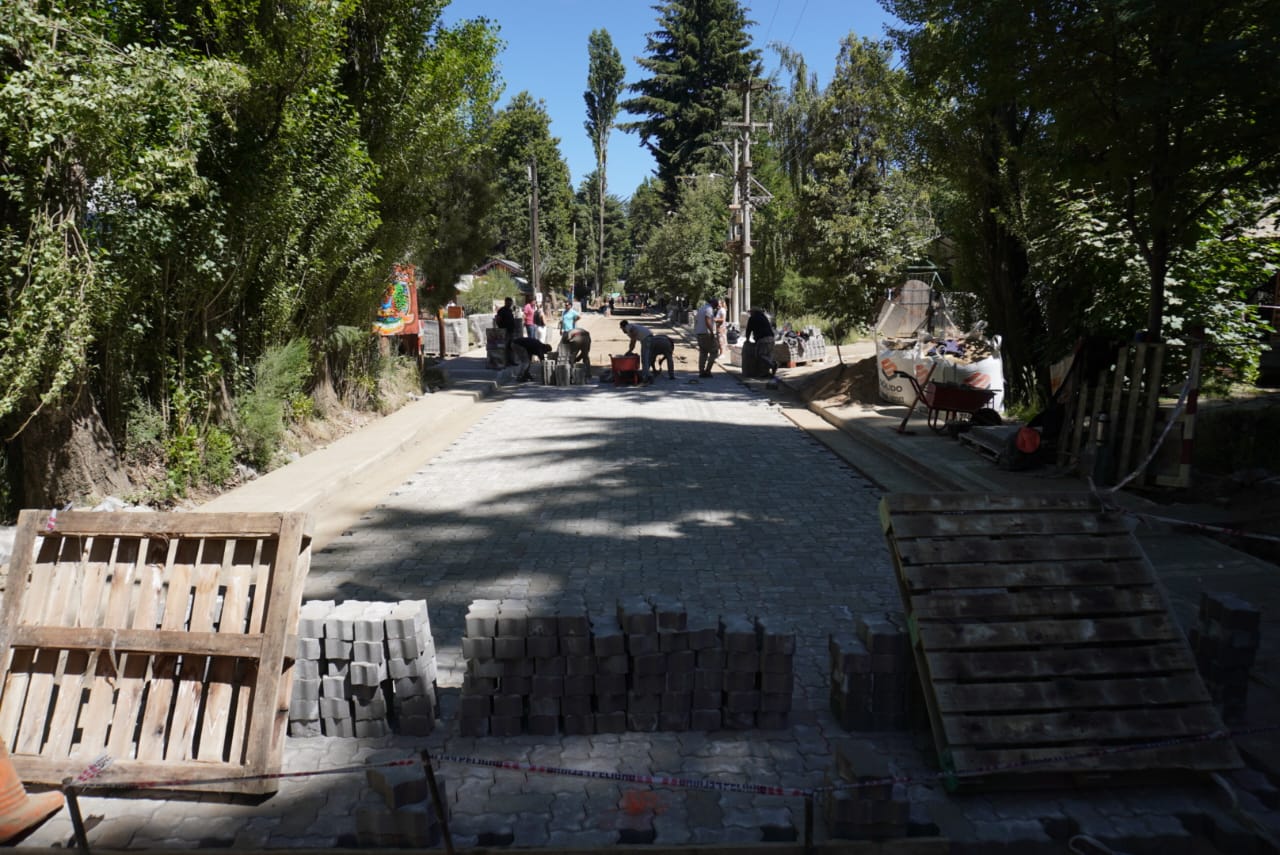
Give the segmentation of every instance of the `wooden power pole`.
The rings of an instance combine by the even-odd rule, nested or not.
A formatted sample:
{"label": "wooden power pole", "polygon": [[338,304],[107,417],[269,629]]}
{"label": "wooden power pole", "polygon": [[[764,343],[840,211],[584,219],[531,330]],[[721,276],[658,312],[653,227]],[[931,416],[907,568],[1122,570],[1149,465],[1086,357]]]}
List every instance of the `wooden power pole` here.
{"label": "wooden power pole", "polygon": [[530,205],[531,209],[531,267],[530,278],[531,288],[536,300],[540,289],[540,266],[538,208],[539,210],[536,158],[531,158],[528,174],[531,185]]}
{"label": "wooden power pole", "polygon": [[772,197],[765,191],[755,196],[751,195],[753,186],[759,187],[752,177],[753,162],[751,154],[752,132],[757,129],[771,131],[771,123],[753,122],[751,116],[751,92],[767,88],[766,83],[749,81],[734,87],[743,95],[742,122],[728,122],[725,126],[739,131],[734,148],[734,194],[730,207],[735,230],[731,243],[737,260],[732,308],[740,314],[751,309],[751,258],[752,254],[751,217],[754,205],[768,202]]}

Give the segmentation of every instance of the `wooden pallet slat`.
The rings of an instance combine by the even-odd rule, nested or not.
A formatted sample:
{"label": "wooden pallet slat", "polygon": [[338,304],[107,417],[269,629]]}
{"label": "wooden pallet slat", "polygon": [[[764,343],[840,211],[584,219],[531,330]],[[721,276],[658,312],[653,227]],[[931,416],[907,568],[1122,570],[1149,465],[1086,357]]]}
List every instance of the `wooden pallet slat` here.
{"label": "wooden pallet slat", "polygon": [[[1179,640],[1181,636],[1166,614],[1148,614],[1138,617],[1075,617],[1012,619],[1008,621],[971,621],[963,623],[952,621],[925,622],[915,619],[916,630],[932,656],[949,653],[976,654],[1003,648],[1042,648],[1047,645],[1097,645],[1092,666],[1124,668],[1129,659],[1136,663],[1134,667],[1155,669],[1160,653],[1150,645]],[[1052,662],[1059,660],[1059,651],[1040,649],[1033,656],[1037,658],[1046,657]],[[1036,667],[1036,663],[1015,664],[1015,674],[1026,668]]]}
{"label": "wooden pallet slat", "polygon": [[1038,562],[992,564],[946,564],[927,566],[911,566],[902,568],[903,577],[912,592],[965,588],[992,588],[1002,586],[1019,589],[1107,584],[1127,585],[1142,582],[1148,578],[1147,568],[1138,558],[1111,562],[1087,561],[1062,561],[1047,565]]}
{"label": "wooden pallet slat", "polygon": [[1084,616],[1163,611],[1163,602],[1158,593],[1150,590],[1096,589],[1037,589],[1029,591],[987,590],[967,592],[932,592],[917,596],[913,605],[913,613],[919,620],[973,617],[1007,617],[1012,614],[1027,618],[1056,616],[1063,613]]}
{"label": "wooden pallet slat", "polygon": [[[880,512],[911,630],[912,645],[931,725],[944,767],[968,779],[1021,774],[1126,773],[1141,769],[1227,769],[1240,765],[1233,745],[1213,737],[1223,726],[1196,671],[1195,662],[1148,562],[1123,519],[1102,512],[1088,496],[996,496],[931,494],[927,496],[885,496]],[[1125,751],[1128,747],[1145,754],[1140,764]]]}
{"label": "wooden pallet slat", "polygon": [[969,685],[957,683],[943,683],[934,687],[939,709],[946,712],[981,714],[1015,711],[1040,711],[1057,710],[1067,706],[1087,706],[1102,709],[1120,707],[1175,705],[1207,703],[1211,700],[1205,689],[1179,677],[1160,676],[1111,679],[1050,678],[1045,680],[1000,684]]}
{"label": "wooden pallet slat", "polygon": [[1055,535],[1051,537],[971,538],[948,537],[907,539],[898,543],[898,550],[904,561],[912,565],[940,564],[955,561],[965,563],[998,563],[1061,559],[1116,561],[1141,558],[1142,553],[1136,541],[1108,537]]}
{"label": "wooden pallet slat", "polygon": [[[72,512],[60,516],[46,529],[46,514],[23,511],[0,626],[0,734],[8,738],[15,767],[26,782],[54,784],[82,770],[87,760],[106,752],[113,762],[99,780],[115,784],[185,779],[196,783],[176,788],[259,794],[276,790],[276,782],[260,778],[279,770],[292,666],[284,645],[296,625],[302,582],[309,567],[310,534],[303,514],[111,514]],[[202,786],[199,781],[229,780]]]}

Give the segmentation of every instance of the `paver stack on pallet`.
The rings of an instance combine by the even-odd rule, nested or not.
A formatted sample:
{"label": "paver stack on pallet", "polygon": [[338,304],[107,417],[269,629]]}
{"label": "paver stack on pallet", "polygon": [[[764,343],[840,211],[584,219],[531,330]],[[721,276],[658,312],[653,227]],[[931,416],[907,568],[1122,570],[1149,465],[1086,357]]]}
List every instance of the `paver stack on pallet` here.
{"label": "paver stack on pallet", "polygon": [[619,599],[615,613],[591,616],[579,601],[540,603],[518,600],[476,600],[469,607],[462,647],[467,666],[459,709],[459,729],[463,735],[572,734],[763,728],[785,728],[794,686],[795,634],[780,630],[763,618],[690,616],[679,602],[664,597]]}
{"label": "paver stack on pallet", "polygon": [[881,515],[909,621],[914,653],[943,769],[990,780],[1105,772],[1115,775],[1163,770],[1212,771],[1239,767],[1240,761],[1232,742],[1214,737],[1224,729],[1152,568],[1121,514],[1103,511],[1089,495],[890,494],[881,503]]}
{"label": "paver stack on pallet", "polygon": [[426,601],[418,600],[397,602],[311,601],[302,606],[298,627],[298,676],[294,684],[289,719],[290,734],[296,736],[376,737],[395,732],[419,736],[431,733],[435,723],[437,662]]}
{"label": "paver stack on pallet", "polygon": [[855,633],[834,633],[828,637],[831,668],[831,710],[843,729],[856,732],[898,730],[908,727],[915,711],[911,700],[918,694],[918,680],[911,654],[905,616],[900,613],[886,615],[860,615],[855,622]]}
{"label": "paver stack on pallet", "polygon": [[310,536],[305,513],[115,513],[22,511],[0,624],[0,666],[4,670],[0,703],[0,736],[11,748],[14,766],[24,781],[54,785],[77,775],[104,752],[113,761],[95,780],[109,785],[181,780],[193,782],[165,788],[258,794],[276,791],[277,783],[265,777],[280,770],[293,660],[285,641],[297,622],[302,581],[310,565]]}
{"label": "paver stack on pallet", "polygon": [[1236,722],[1245,718],[1250,670],[1257,656],[1260,640],[1261,613],[1257,607],[1234,595],[1222,593],[1204,593],[1200,600],[1197,624],[1188,634],[1199,670],[1214,701],[1227,722]]}

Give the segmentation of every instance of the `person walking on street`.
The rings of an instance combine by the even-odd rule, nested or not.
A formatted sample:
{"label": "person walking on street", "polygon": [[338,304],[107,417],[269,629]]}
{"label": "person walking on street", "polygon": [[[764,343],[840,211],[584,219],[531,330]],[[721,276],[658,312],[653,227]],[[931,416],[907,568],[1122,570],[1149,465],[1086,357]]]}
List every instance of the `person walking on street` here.
{"label": "person walking on street", "polygon": [[620,329],[629,336],[629,346],[625,354],[634,353],[637,342],[640,346],[641,376],[644,381],[650,380],[651,359],[652,361],[651,349],[653,333],[649,328],[637,323],[631,323],[626,320],[620,321]]}
{"label": "person walking on street", "polygon": [[717,344],[715,334],[714,318],[718,300],[712,298],[699,308],[695,316],[694,332],[697,340],[699,355],[699,377],[711,377],[711,369],[715,361]]}
{"label": "person walking on street", "polygon": [[525,337],[536,338],[535,316],[536,312],[536,308],[533,295],[526,295],[525,302],[523,308],[523,315],[524,333]]}

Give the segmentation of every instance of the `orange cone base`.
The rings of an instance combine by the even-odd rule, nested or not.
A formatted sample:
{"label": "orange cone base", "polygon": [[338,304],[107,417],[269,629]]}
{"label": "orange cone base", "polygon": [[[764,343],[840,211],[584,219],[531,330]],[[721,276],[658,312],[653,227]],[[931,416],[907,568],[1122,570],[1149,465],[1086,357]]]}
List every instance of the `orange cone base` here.
{"label": "orange cone base", "polygon": [[54,791],[45,793],[29,794],[18,804],[14,805],[6,812],[0,815],[0,844],[6,843],[36,827],[63,807],[63,797],[60,792]]}

